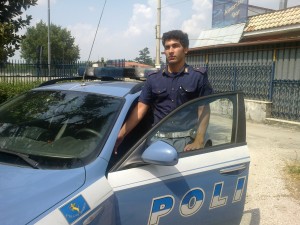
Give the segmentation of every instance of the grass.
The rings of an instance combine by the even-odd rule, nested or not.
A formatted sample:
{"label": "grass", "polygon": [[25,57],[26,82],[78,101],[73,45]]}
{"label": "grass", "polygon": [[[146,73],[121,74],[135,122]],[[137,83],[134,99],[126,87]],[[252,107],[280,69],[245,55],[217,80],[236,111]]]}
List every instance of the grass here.
{"label": "grass", "polygon": [[299,176],[300,179],[300,162],[297,162],[299,163],[295,163],[294,165],[288,165],[288,172],[292,175]]}
{"label": "grass", "polygon": [[294,159],[296,160],[294,160],[291,162],[287,163],[287,171],[289,174],[300,178],[300,160]]}
{"label": "grass", "polygon": [[293,197],[299,200],[300,200],[300,161],[294,161],[289,163],[286,165],[286,169],[287,177],[286,175],[287,186],[291,193]]}

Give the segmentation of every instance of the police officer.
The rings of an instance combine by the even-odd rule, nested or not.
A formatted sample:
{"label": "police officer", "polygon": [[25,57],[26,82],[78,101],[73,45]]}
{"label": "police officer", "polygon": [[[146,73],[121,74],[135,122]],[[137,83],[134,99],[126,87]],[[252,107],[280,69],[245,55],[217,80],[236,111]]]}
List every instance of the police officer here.
{"label": "police officer", "polygon": [[[212,89],[209,83],[205,69],[200,69],[196,70],[185,63],[185,58],[188,51],[189,43],[188,35],[180,30],[173,30],[163,34],[162,38],[162,42],[167,61],[167,65],[164,69],[152,73],[148,75],[137,105],[133,110],[129,117],[120,130],[114,149],[116,155],[117,153],[117,148],[124,138],[142,119],[150,107],[153,109],[154,124],[158,122],[178,106],[192,99],[202,96],[208,95],[212,93]],[[186,145],[183,150],[186,151],[202,148],[204,144],[204,138],[209,118],[209,106],[203,106],[198,108],[198,115],[200,123],[196,136],[192,143]]]}

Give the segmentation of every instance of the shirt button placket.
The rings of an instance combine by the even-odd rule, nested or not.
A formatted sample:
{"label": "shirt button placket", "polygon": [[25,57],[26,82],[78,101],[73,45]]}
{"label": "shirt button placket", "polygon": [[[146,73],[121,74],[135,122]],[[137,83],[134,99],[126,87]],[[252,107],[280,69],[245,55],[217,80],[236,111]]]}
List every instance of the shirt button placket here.
{"label": "shirt button placket", "polygon": [[174,102],[176,95],[174,86],[176,81],[174,80],[177,79],[173,77],[171,87],[171,101],[173,105],[172,108],[175,108],[176,107],[174,103]]}

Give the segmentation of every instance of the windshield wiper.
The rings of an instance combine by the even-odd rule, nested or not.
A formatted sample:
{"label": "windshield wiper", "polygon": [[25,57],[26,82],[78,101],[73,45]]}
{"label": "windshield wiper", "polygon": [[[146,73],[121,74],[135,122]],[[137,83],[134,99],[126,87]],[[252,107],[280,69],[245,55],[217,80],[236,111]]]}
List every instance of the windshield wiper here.
{"label": "windshield wiper", "polygon": [[17,156],[22,159],[28,164],[32,167],[36,169],[40,168],[39,167],[38,165],[39,163],[34,160],[29,158],[29,155],[23,154],[25,153],[20,153],[16,152],[6,149],[4,149],[0,148],[0,152],[1,152]]}

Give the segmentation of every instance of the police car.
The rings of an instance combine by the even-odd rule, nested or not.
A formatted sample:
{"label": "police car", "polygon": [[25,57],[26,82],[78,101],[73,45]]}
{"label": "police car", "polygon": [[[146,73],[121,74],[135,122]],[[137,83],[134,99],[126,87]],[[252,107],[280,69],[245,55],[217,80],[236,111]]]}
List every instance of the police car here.
{"label": "police car", "polygon": [[[121,225],[206,224],[239,224],[243,213],[246,195],[250,159],[246,141],[245,113],[243,94],[238,92],[219,93],[193,100],[182,105],[157,124],[151,128],[151,112],[141,122],[126,138],[118,149],[118,154],[112,153],[120,129],[130,112],[137,103],[143,85],[141,81],[128,81],[103,77],[95,80],[64,82],[52,81],[19,96],[1,105],[0,111],[0,220],[2,225],[37,224],[86,224]],[[197,117],[197,108],[204,105],[211,107],[210,119],[207,131],[208,141],[204,148],[192,151],[180,152],[163,137],[159,136],[165,126],[173,123],[174,133],[185,121],[180,120],[182,114],[190,113],[191,121]]]}

